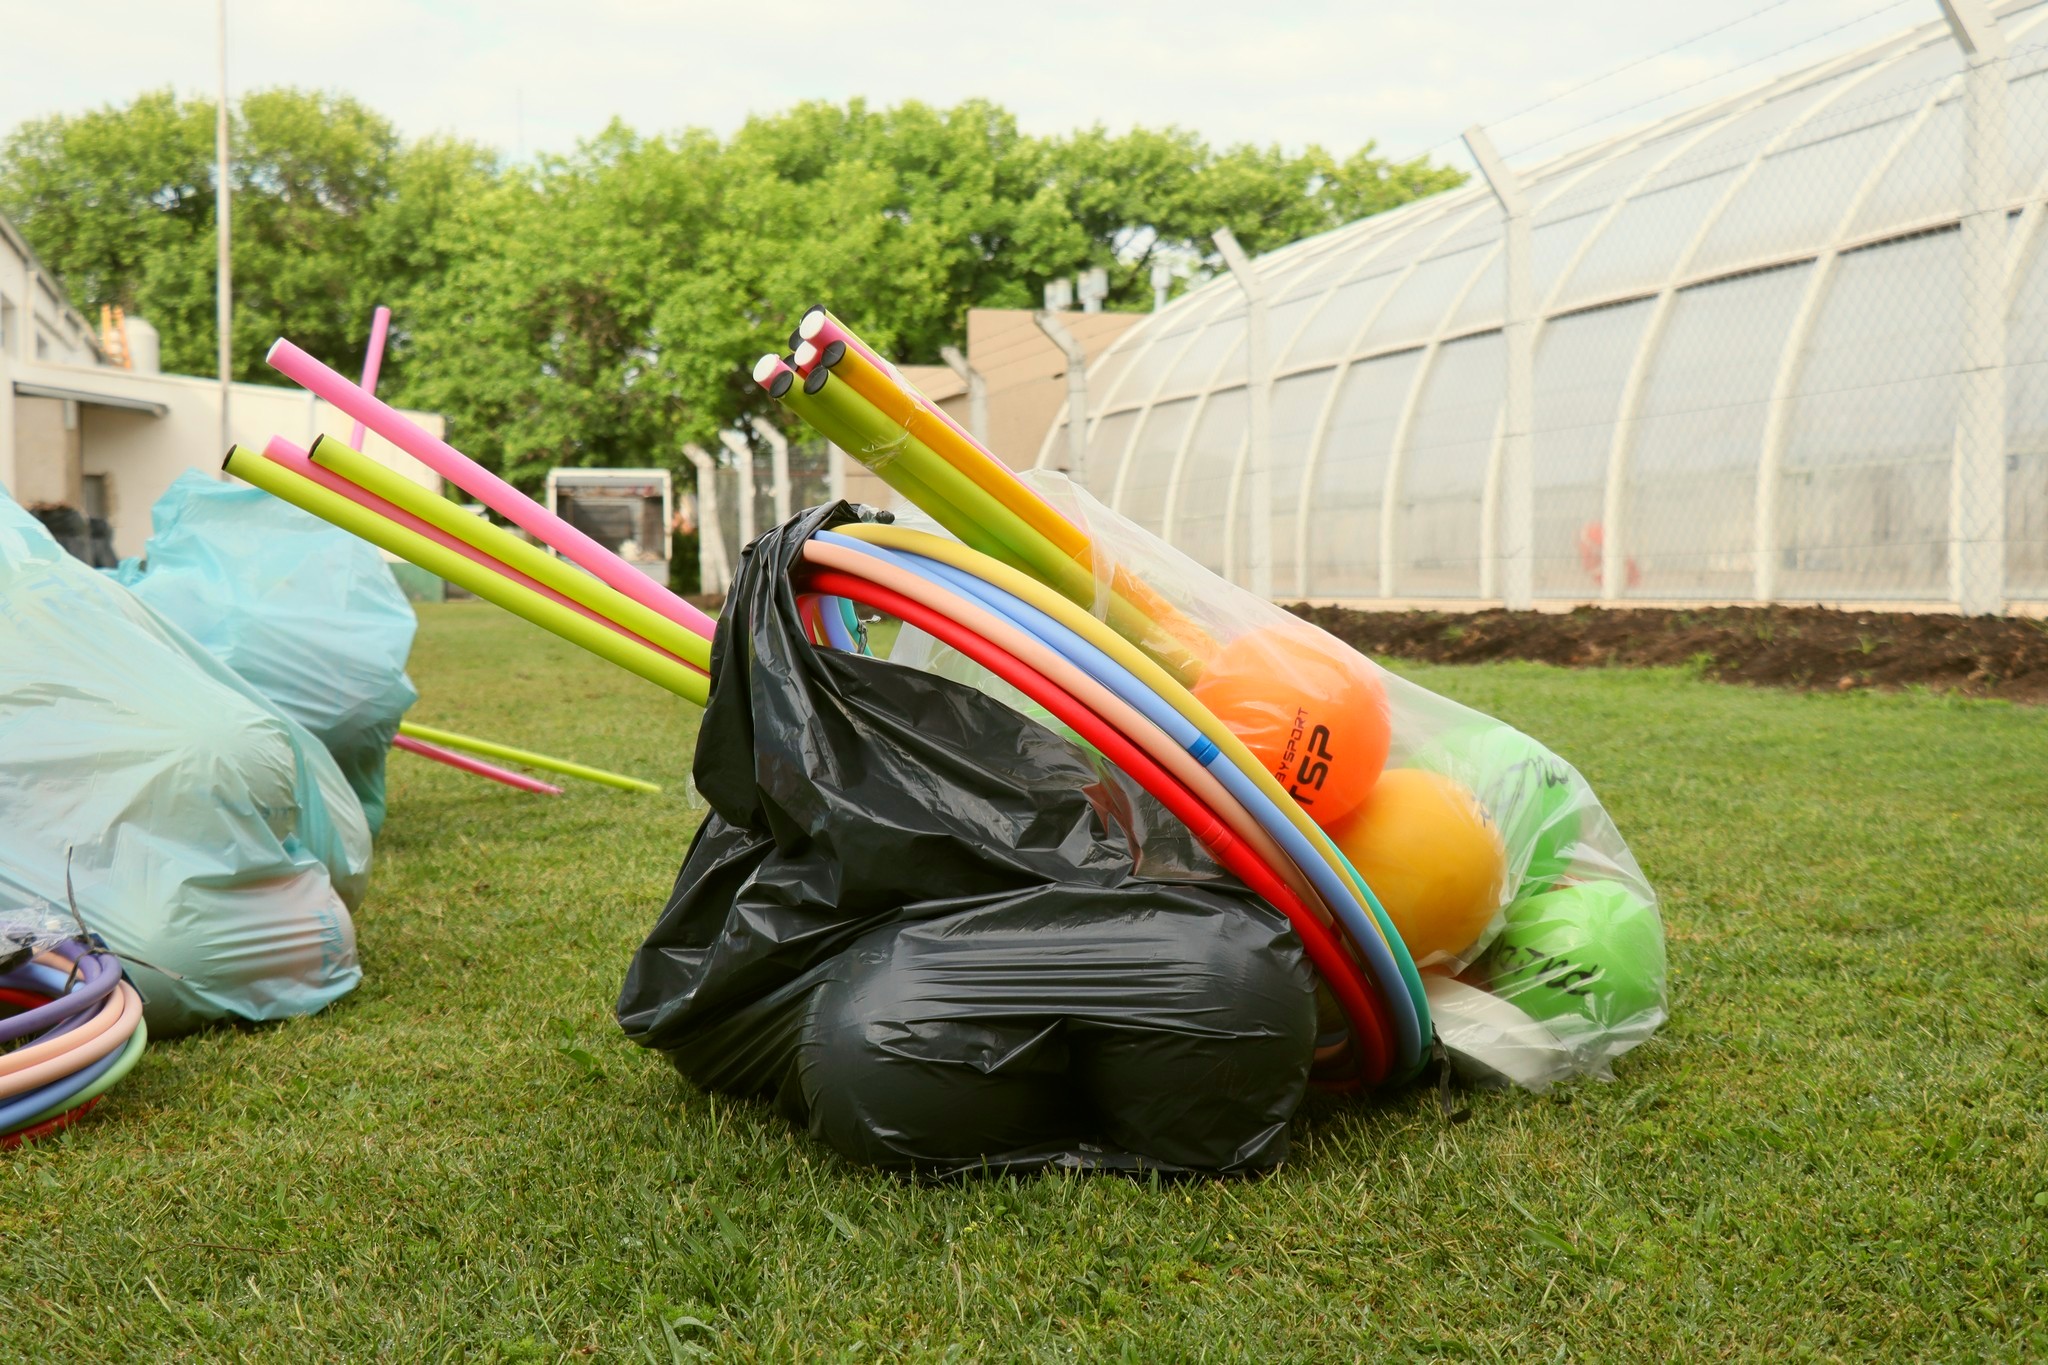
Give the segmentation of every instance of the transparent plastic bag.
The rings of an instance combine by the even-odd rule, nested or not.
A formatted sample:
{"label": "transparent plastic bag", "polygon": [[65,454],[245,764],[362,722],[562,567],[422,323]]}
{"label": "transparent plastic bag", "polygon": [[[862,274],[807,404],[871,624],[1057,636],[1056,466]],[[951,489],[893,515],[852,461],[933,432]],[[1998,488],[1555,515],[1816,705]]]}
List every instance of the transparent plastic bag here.
{"label": "transparent plastic bag", "polygon": [[[1113,583],[1140,582],[1176,615],[1168,633],[1203,661],[1190,690],[1251,749],[1365,875],[1423,971],[1438,1035],[1463,1074],[1541,1089],[1571,1074],[1609,1075],[1612,1059],[1649,1037],[1665,1018],[1665,956],[1656,896],[1593,791],[1576,769],[1527,734],[1388,672],[1331,635],[1218,576],[1104,506],[1060,474],[1038,471],[1020,476],[1085,532],[1096,548],[1094,615],[1109,622]],[[971,685],[1039,719],[1045,717],[1010,688],[956,652],[905,626],[890,658]],[[943,535],[914,512],[897,519]]]}
{"label": "transparent plastic bag", "polygon": [[359,803],[324,748],[241,678],[112,579],[69,557],[33,518],[0,495],[0,905],[77,904],[79,919],[121,959],[145,997],[150,1031],[171,1034],[217,1018],[272,1019],[319,1010],[360,980],[350,910],[366,888],[371,840]]}
{"label": "transparent plastic bag", "polygon": [[377,549],[267,493],[188,471],[172,484],[152,509],[152,531],[143,560],[124,560],[114,575],[157,612],[177,625],[323,743],[360,801],[373,836],[381,828],[385,807],[385,763],[399,723],[418,695],[405,670],[417,623],[413,610]]}

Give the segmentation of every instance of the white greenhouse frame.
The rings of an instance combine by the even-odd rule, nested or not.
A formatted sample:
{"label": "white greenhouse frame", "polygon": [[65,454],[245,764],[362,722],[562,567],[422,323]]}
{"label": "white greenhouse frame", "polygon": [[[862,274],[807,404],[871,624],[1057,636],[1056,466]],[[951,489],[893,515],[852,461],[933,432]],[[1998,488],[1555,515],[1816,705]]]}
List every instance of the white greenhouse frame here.
{"label": "white greenhouse frame", "polygon": [[[2005,86],[2048,70],[2048,0],[2020,0],[1985,11],[1976,0],[1942,0],[1949,17],[1523,171],[1507,172],[1477,129],[1467,138],[1500,192],[1482,180],[1273,252],[1251,262],[1267,318],[1314,296],[1291,328],[1267,336],[1268,373],[1245,375],[1248,285],[1225,274],[1191,291],[1122,336],[1088,372],[1088,466],[1115,472],[1095,493],[1127,516],[1147,425],[1167,404],[1192,404],[1167,466],[1157,531],[1171,543],[1189,522],[1188,459],[1216,396],[1329,371],[1289,505],[1279,488],[1267,495],[1278,519],[1293,516],[1293,537],[1274,536],[1273,589],[1302,599],[1343,599],[1315,582],[1309,551],[1312,500],[1348,377],[1362,364],[1412,351],[1420,354],[1392,424],[1378,506],[1377,597],[1402,597],[1401,518],[1417,423],[1447,345],[1505,331],[1523,350],[1508,349],[1509,384],[1527,396],[1531,361],[1544,330],[1561,319],[1634,303],[1648,306],[1615,406],[1600,497],[1600,586],[1568,600],[1655,600],[1628,590],[1630,476],[1642,428],[1642,405],[1679,299],[1694,287],[1793,266],[1808,270],[1787,331],[1756,343],[1776,353],[1754,483],[1748,593],[1720,600],[1779,600],[1780,499],[1800,379],[1845,255],[1873,245],[1962,227],[1966,296],[1980,287],[1986,296],[1965,321],[1966,373],[1958,408],[1951,491],[1948,599],[1968,612],[2005,608],[2004,327],[2048,218],[2048,182],[2009,189]],[[1702,253],[1772,154],[1824,119],[1899,100],[1867,126],[1897,126],[1870,159],[1824,238],[1712,260]],[[1742,151],[1711,202],[1689,220],[1662,276],[1591,293],[1572,287],[1628,209],[1676,165],[1723,150],[1721,136]],[[1906,221],[1858,225],[1880,184],[1942,105],[1960,99],[1969,117],[1963,205]],[[1485,460],[1476,526],[1477,599],[1529,605],[1528,563],[1503,563],[1502,546],[1530,554],[1529,524],[1503,526],[1510,427],[1504,389]],[[1589,183],[1612,197],[1551,221],[1591,220],[1559,264],[1535,280],[1526,254],[1502,269],[1512,207],[1527,251],[1528,227]],[[1271,466],[1245,436],[1228,482],[1220,570],[1237,581],[1256,581],[1239,550],[1241,522],[1262,500],[1250,477]],[[1472,266],[1444,287],[1433,326],[1379,332],[1380,320],[1419,270],[1460,256]],[[1296,347],[1349,285],[1383,276],[1393,275],[1356,319],[1341,350],[1296,357]],[[1744,118],[1803,92],[1816,92],[1803,107],[1743,147]],[[1063,406],[1036,457],[1039,468],[1056,463],[1068,440]],[[1218,357],[1203,375],[1175,380],[1184,361],[1206,342]],[[1120,450],[1098,448],[1108,421],[1127,417]],[[1945,48],[1953,67],[1907,80],[1933,61],[1932,48]],[[1506,329],[1509,291],[1520,285],[1526,310]],[[1507,276],[1497,304],[1474,292]],[[2033,34],[2023,60],[2005,53]],[[2048,141],[2048,122],[2020,135]]]}

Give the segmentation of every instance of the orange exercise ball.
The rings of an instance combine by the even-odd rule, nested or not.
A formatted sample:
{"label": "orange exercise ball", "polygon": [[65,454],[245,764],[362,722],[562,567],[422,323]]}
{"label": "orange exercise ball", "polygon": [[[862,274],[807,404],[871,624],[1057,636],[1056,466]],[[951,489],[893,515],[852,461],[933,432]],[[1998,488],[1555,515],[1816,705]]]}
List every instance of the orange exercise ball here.
{"label": "orange exercise ball", "polygon": [[1476,944],[1501,904],[1506,878],[1506,856],[1502,839],[1473,791],[1450,777],[1419,769],[1397,768],[1384,772],[1362,806],[1350,818],[1328,832],[1373,890],[1419,966],[1434,960],[1460,959]]}
{"label": "orange exercise ball", "polygon": [[1316,821],[1327,830],[1359,807],[1379,777],[1391,745],[1387,699],[1375,666],[1355,650],[1305,623],[1262,628],[1231,640],[1206,659],[1192,694],[1220,720]]}

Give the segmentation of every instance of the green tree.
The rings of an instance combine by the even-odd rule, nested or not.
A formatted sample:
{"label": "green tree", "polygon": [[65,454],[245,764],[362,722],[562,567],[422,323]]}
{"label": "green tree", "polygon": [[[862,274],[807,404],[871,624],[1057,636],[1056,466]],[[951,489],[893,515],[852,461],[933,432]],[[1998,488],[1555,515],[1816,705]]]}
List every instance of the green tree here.
{"label": "green tree", "polygon": [[1111,307],[1149,307],[1151,261],[1163,255],[1198,274],[1217,265],[1209,234],[1226,223],[1256,252],[1455,184],[1458,174],[1420,162],[1387,164],[1368,148],[1341,162],[1322,150],[1213,149],[1187,130],[1086,131],[1066,138],[1030,138],[1004,109],[976,100],[943,110],[913,102],[882,110],[860,101],[809,104],[750,120],[725,141],[701,132],[645,139],[618,124],[568,156],[550,158],[451,224],[450,268],[418,297],[416,382],[405,396],[448,413],[469,450],[530,481],[555,464],[674,463],[684,439],[715,446],[714,432],[770,407],[744,374],[753,356],[786,347],[786,327],[811,302],[825,298],[878,348],[908,361],[935,361],[940,346],[962,339],[969,306],[1033,307],[1047,280],[1100,264],[1112,270]]}
{"label": "green tree", "polygon": [[[1213,148],[1187,129],[1083,130],[1065,137],[1030,137],[1002,107],[974,99],[952,106],[807,103],[747,122],[726,139],[698,130],[647,138],[617,123],[570,153],[508,170],[490,152],[453,140],[404,143],[384,119],[344,96],[277,89],[248,95],[235,112],[236,374],[270,381],[261,355],[280,333],[344,367],[358,356],[371,307],[388,302],[397,313],[383,392],[446,413],[457,443],[529,485],[553,465],[677,464],[680,446],[770,407],[745,374],[760,352],[785,349],[788,325],[811,301],[828,300],[886,354],[927,363],[963,335],[970,306],[1034,307],[1046,281],[1100,265],[1111,272],[1110,308],[1148,308],[1152,264],[1165,259],[1189,282],[1218,268],[1210,233],[1226,223],[1256,253],[1457,184],[1458,174],[1422,161],[1387,163],[1370,146],[1342,160],[1321,149]],[[0,145],[0,203],[66,280],[82,310],[117,302],[161,327],[167,367],[205,374],[213,367],[212,105],[159,91],[120,107],[26,124]]]}
{"label": "green tree", "polygon": [[[405,147],[387,121],[348,97],[293,90],[252,92],[239,103],[231,123],[235,311],[233,365],[236,378],[276,382],[261,360],[270,342],[285,331],[318,354],[359,354],[372,306],[404,299],[418,280],[445,265],[431,243],[451,203],[483,191],[496,173],[493,155],[465,144],[434,140]],[[214,105],[161,91],[142,95],[128,105],[30,122],[0,143],[0,208],[16,221],[88,316],[113,303],[158,325],[166,369],[210,374],[215,364],[215,272]],[[392,364],[402,370],[402,346]]]}

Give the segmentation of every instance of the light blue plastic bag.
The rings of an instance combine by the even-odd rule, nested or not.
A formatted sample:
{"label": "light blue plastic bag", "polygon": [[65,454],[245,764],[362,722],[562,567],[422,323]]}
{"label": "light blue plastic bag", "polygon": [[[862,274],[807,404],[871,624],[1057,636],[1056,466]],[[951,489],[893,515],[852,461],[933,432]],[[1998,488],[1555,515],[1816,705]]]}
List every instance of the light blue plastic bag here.
{"label": "light blue plastic bag", "polygon": [[145,997],[151,1033],[176,1033],[219,1018],[272,1019],[317,1011],[360,981],[351,914],[367,885],[372,842],[360,805],[327,751],[304,729],[122,585],[68,556],[35,520],[0,492],[0,904],[66,903],[67,848],[80,917],[122,958]]}
{"label": "light blue plastic bag", "polygon": [[173,483],[152,508],[153,530],[142,561],[127,560],[113,573],[145,602],[185,631],[325,744],[363,806],[372,835],[380,831],[385,811],[385,763],[399,724],[418,694],[404,670],[417,624],[411,607],[377,549],[261,490],[233,485],[190,470]]}

